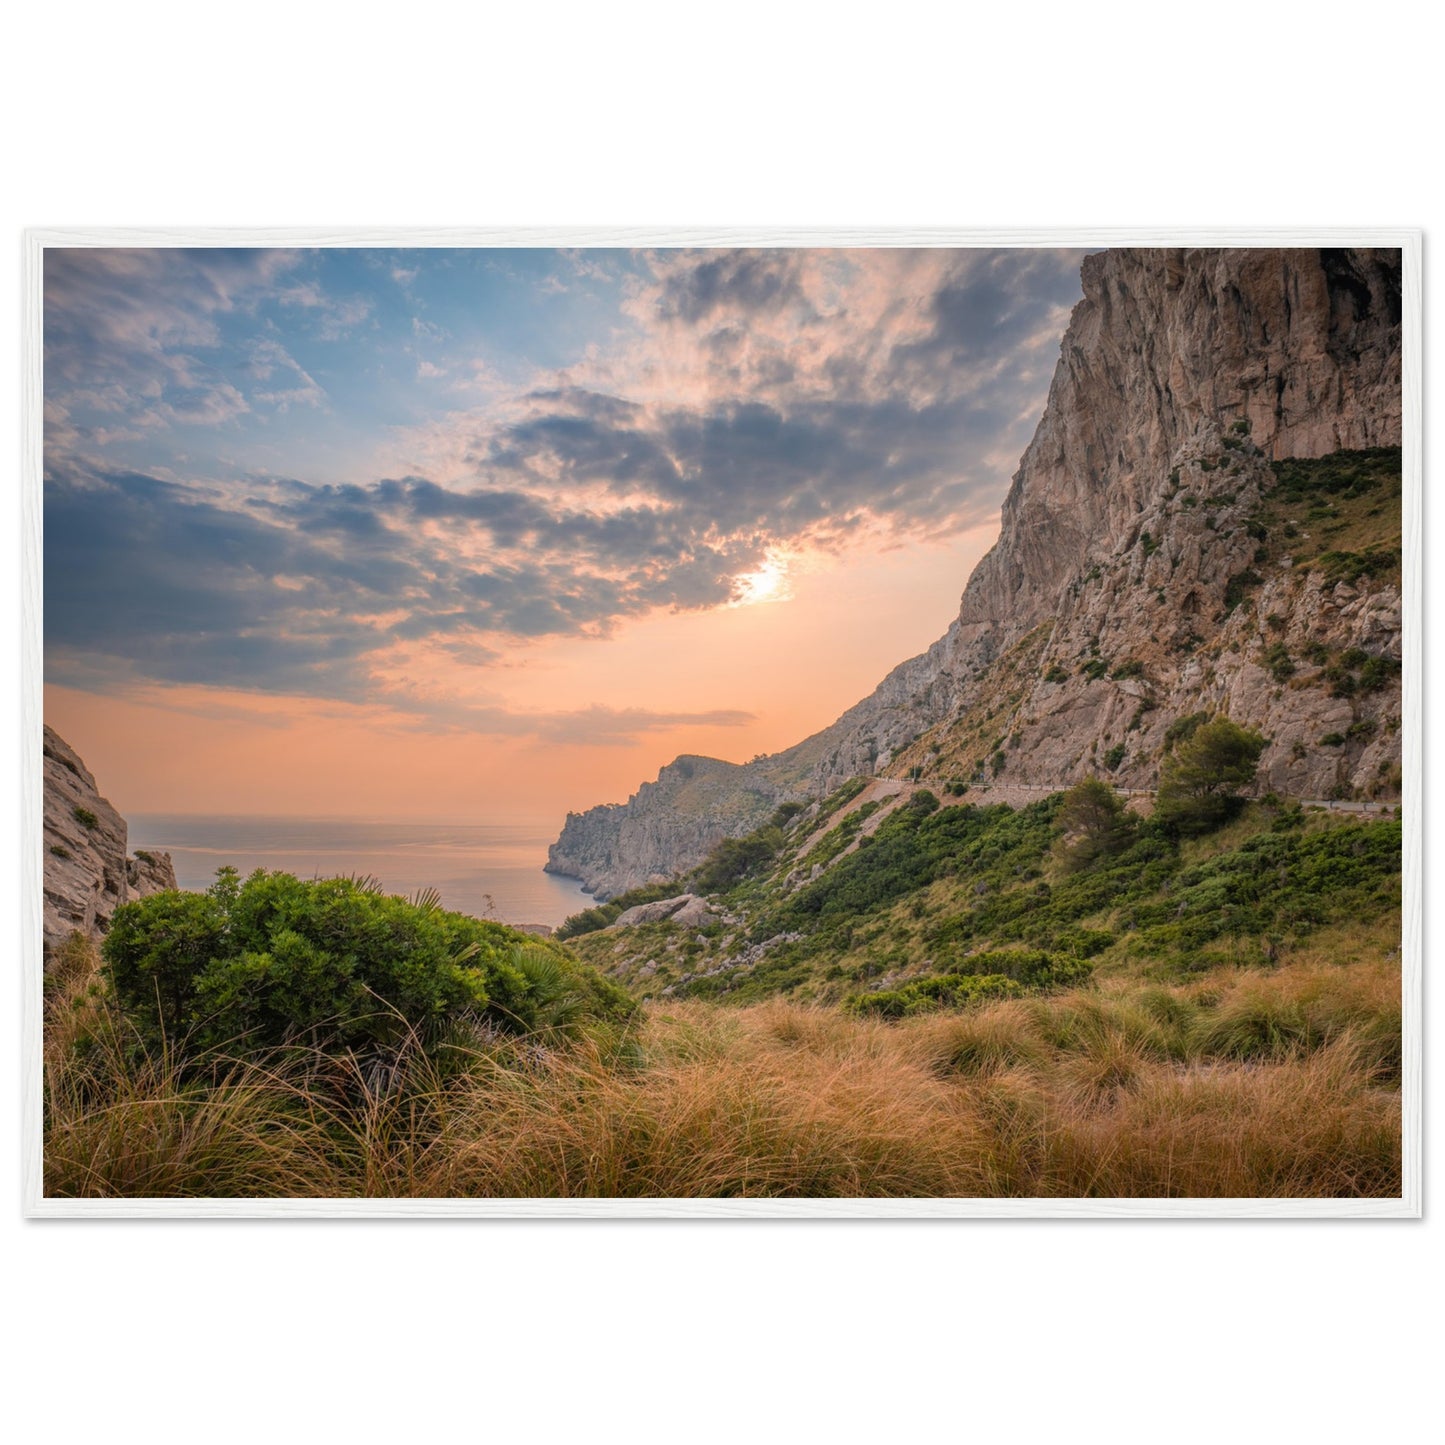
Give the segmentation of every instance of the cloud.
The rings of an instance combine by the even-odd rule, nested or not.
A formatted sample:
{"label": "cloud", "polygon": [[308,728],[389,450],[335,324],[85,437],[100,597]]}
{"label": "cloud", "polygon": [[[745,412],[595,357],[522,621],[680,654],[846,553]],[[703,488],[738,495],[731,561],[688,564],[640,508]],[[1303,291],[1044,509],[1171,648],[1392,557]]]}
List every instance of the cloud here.
{"label": "cloud", "polygon": [[[278,337],[275,318],[304,316],[306,333],[317,340],[340,340],[370,315],[372,302],[363,296],[332,296],[315,280],[297,275],[311,257],[301,250],[175,250],[54,248],[46,251],[44,269],[44,355],[46,399],[65,411],[70,426],[47,434],[48,460],[71,454],[102,454],[118,441],[170,430],[227,428],[249,415],[323,405],[324,390]],[[278,370],[290,383],[280,387],[266,384]]]}
{"label": "cloud", "polygon": [[[359,325],[373,308],[335,301],[297,253],[50,253],[47,259],[46,621],[48,664],[56,678],[102,676],[111,657],[117,677],[366,702],[380,697],[433,718],[505,731],[511,714],[444,687],[417,688],[419,649],[451,679],[485,671],[519,639],[606,636],[621,623],[658,609],[695,610],[737,602],[770,555],[876,546],[959,533],[994,516],[1045,396],[1058,339],[1078,290],[1078,254],[1044,251],[772,250],[562,256],[579,282],[624,286],[622,306],[570,366],[493,368],[484,357],[446,354],[447,366],[414,358],[415,338],[456,345],[454,330],[400,311],[394,339],[409,376],[485,375],[486,404],[389,431],[390,465],[345,483],[259,475],[224,483],[179,470],[117,465],[105,438],[153,436],[166,427],[233,427],[254,414],[329,412],[326,369],[302,365],[287,326]],[[517,724],[540,738],[629,738],[654,726],[731,725],[722,714],[585,714]],[[419,255],[376,275],[410,287],[429,262]],[[226,375],[206,360],[234,327]]]}

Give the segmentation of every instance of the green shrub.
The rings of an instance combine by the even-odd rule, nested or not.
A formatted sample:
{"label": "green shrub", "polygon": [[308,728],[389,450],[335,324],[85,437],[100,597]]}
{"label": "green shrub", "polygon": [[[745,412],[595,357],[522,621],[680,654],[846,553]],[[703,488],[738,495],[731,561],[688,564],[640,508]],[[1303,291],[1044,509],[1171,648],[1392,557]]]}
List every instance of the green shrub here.
{"label": "green shrub", "polygon": [[1103,755],[1102,763],[1107,771],[1115,771],[1123,761],[1126,755],[1126,746],[1122,742],[1112,747]]}
{"label": "green shrub", "polygon": [[569,916],[557,929],[553,937],[560,942],[584,934],[601,930],[611,926],[626,908],[675,896],[681,889],[681,880],[645,885]]}
{"label": "green shrub", "polygon": [[51,855],[64,859],[70,859],[72,856],[71,851],[63,845],[50,845],[49,851]]}
{"label": "green shrub", "polygon": [[1399,565],[1399,554],[1392,549],[1369,547],[1364,552],[1328,551],[1307,565],[1322,570],[1330,583],[1342,582],[1352,585],[1362,578],[1388,574]]}
{"label": "green shrub", "polygon": [[770,824],[743,837],[723,839],[689,878],[694,890],[705,893],[725,892],[747,877],[764,871],[776,858],[785,840],[785,832],[780,828]]}
{"label": "green shrub", "polygon": [[1297,669],[1285,645],[1277,641],[1264,650],[1260,658],[1261,665],[1267,670],[1275,681],[1282,683],[1294,675]]}
{"label": "green shrub", "polygon": [[1023,996],[1029,991],[1013,980],[1000,976],[976,975],[933,976],[901,988],[853,995],[844,1000],[843,1009],[855,1015],[897,1019],[944,1009],[960,1009],[976,1003]]}
{"label": "green shrub", "polygon": [[1330,732],[1320,737],[1318,741],[1320,746],[1334,747],[1343,746],[1346,740],[1345,735],[1338,732]]}
{"label": "green shrub", "polygon": [[1013,997],[1054,988],[1075,986],[1088,980],[1094,970],[1089,962],[1034,950],[997,950],[967,956],[960,964],[970,971],[930,975],[905,983],[896,989],[851,995],[843,1005],[850,1012],[897,1019],[926,1012],[967,1007],[980,1002]]}
{"label": "green shrub", "polygon": [[1224,596],[1224,604],[1226,615],[1234,611],[1245,598],[1251,589],[1260,585],[1264,579],[1250,567],[1228,579]]}
{"label": "green shrub", "polygon": [[1399,675],[1401,669],[1398,661],[1384,657],[1368,657],[1360,668],[1358,683],[1360,691],[1369,692],[1381,690],[1395,677]]}
{"label": "green shrub", "polygon": [[80,805],[76,805],[72,809],[73,816],[87,831],[93,831],[99,827],[99,819],[94,812]]}
{"label": "green shrub", "polygon": [[103,947],[104,964],[117,1000],[144,1042],[183,1057],[218,1049],[294,1046],[366,1053],[399,1049],[412,1036],[432,1050],[468,1022],[515,1034],[569,1026],[583,1018],[621,1022],[635,1007],[625,992],[554,947],[499,925],[383,894],[351,878],[304,882],[284,873],[257,870],[243,884],[226,868],[206,893],[163,892],[117,909]]}

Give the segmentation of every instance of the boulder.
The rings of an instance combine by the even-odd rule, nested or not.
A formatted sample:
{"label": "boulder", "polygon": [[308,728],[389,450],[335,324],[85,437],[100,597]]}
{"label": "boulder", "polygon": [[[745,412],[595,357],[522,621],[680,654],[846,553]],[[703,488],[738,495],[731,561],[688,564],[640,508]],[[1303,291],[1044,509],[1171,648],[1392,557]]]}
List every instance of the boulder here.
{"label": "boulder", "polygon": [[662,921],[668,921],[684,926],[698,926],[708,921],[714,914],[713,907],[700,897],[689,893],[672,898],[634,906],[621,913],[612,926],[623,927]]}

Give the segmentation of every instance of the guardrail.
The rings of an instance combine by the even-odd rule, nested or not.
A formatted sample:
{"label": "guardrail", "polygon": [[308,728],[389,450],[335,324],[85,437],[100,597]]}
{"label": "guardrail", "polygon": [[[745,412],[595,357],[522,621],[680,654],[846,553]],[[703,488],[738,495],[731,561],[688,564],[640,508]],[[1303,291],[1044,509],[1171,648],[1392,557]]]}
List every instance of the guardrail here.
{"label": "guardrail", "polygon": [[[1291,799],[1286,797],[1285,801],[1297,801],[1301,806],[1336,811],[1368,813],[1393,812],[1401,803],[1365,800]],[[1019,783],[981,783],[969,782],[968,793],[1011,792],[1023,792],[1047,795],[1066,790],[1062,785],[1034,785]],[[1114,791],[1125,797],[1154,797],[1156,789],[1115,788]],[[921,783],[908,783],[912,787],[927,786]],[[1251,798],[1257,801],[1260,795],[1252,793]]]}

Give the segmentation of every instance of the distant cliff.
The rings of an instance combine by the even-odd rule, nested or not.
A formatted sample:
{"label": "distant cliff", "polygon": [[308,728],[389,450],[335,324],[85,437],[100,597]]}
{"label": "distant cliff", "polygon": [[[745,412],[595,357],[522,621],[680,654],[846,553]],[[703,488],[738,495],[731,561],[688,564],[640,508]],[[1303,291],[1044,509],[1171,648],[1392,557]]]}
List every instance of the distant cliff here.
{"label": "distant cliff", "polygon": [[955,624],[925,653],[902,664],[835,724],[785,752],[744,766],[679,759],[713,779],[707,796],[684,785],[645,785],[629,803],[570,816],[548,866],[608,893],[693,866],[717,837],[755,827],[776,798],[821,794],[859,773],[909,774],[942,782],[1006,774],[1013,782],[1062,787],[1093,771],[1138,788],[1154,785],[1169,723],[1185,713],[1224,711],[1272,739],[1260,766],[1263,785],[1299,797],[1388,796],[1399,788],[1400,524],[1398,457],[1401,434],[1401,265],[1398,251],[1126,249],[1088,257],[1043,416],[1005,499],[999,540],[970,577]]}
{"label": "distant cliff", "polygon": [[127,823],[100,793],[95,779],[75,752],[52,728],[45,726],[43,748],[43,944],[47,953],[76,931],[97,939],[106,931],[115,909],[126,901],[178,886],[169,854],[143,852],[127,857]]}
{"label": "distant cliff", "polygon": [[604,899],[653,878],[664,879],[702,859],[722,838],[745,833],[762,824],[789,790],[782,770],[759,763],[740,765],[703,757],[684,755],[662,769],[655,783],[644,783],[627,803],[606,805],[568,815],[560,837],[550,848],[546,871],[582,879],[591,892]]}

